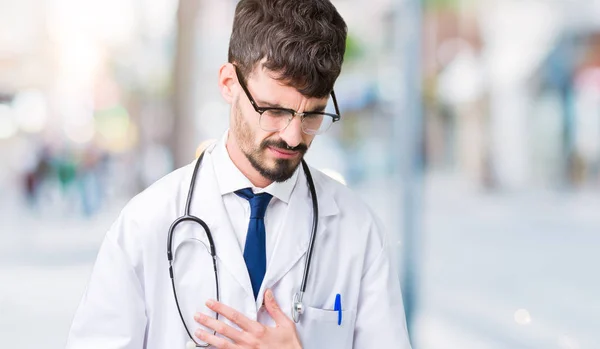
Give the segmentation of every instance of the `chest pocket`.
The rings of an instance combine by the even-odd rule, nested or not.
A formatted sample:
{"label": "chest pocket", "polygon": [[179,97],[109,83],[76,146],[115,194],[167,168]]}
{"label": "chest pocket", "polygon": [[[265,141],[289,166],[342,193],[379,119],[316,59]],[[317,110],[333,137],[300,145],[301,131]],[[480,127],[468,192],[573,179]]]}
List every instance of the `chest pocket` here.
{"label": "chest pocket", "polygon": [[353,336],[354,326],[355,328],[356,312],[353,310],[342,310],[342,322],[338,326],[338,312],[333,310],[327,310],[309,307],[305,306],[305,311],[298,324],[300,337],[303,348],[308,349],[348,349],[352,348]]}

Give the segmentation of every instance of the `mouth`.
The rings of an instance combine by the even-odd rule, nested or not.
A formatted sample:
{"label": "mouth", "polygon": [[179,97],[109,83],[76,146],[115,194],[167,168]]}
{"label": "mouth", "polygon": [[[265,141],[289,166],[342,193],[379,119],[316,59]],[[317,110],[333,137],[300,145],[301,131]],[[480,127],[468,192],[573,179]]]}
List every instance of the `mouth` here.
{"label": "mouth", "polygon": [[286,150],[270,146],[268,148],[276,157],[284,159],[290,159],[294,158],[298,156],[300,152],[298,151],[294,151]]}

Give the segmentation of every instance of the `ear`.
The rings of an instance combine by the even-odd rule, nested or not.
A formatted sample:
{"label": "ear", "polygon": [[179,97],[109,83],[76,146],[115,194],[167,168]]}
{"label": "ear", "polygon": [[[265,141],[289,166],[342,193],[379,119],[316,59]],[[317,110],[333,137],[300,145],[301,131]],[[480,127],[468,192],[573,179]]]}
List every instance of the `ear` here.
{"label": "ear", "polygon": [[237,83],[237,79],[234,66],[230,63],[225,63],[227,64],[222,65],[219,71],[219,75],[218,80],[219,88],[223,97],[228,104],[232,104],[234,95],[233,89],[236,83]]}

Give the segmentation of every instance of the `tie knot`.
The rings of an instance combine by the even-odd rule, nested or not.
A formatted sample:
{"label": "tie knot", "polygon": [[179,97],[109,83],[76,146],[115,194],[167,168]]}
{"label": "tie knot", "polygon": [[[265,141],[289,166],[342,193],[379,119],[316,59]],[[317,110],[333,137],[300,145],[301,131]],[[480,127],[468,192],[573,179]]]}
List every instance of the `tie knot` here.
{"label": "tie knot", "polygon": [[267,207],[272,197],[272,194],[266,193],[254,194],[251,188],[247,188],[236,191],[235,194],[249,201],[251,209],[250,219],[263,219],[265,215]]}

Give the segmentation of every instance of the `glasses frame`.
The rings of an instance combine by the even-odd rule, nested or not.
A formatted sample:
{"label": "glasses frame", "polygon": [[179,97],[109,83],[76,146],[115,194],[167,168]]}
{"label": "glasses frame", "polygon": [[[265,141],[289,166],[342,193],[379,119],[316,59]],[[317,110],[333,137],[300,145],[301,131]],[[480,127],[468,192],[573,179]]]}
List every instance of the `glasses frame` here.
{"label": "glasses frame", "polygon": [[[278,130],[263,130],[267,132],[277,132],[283,130],[288,127],[292,120],[296,116],[300,116],[302,124],[303,125],[304,118],[308,115],[320,115],[327,116],[332,118],[332,124],[340,120],[341,116],[334,90],[330,91],[336,114],[318,111],[306,112],[301,113],[289,108],[269,107],[262,107],[258,106],[248,89],[244,81],[243,77],[239,71],[238,67],[234,64],[234,68],[236,73],[237,78],[243,90],[254,109],[261,117],[267,111],[278,111],[287,112],[291,114],[286,125]],[[303,126],[302,129],[303,132],[310,135],[316,135],[325,133],[331,126],[331,124],[328,128],[320,133],[310,133],[305,131]],[[259,127],[260,125],[260,119],[259,121]]]}

